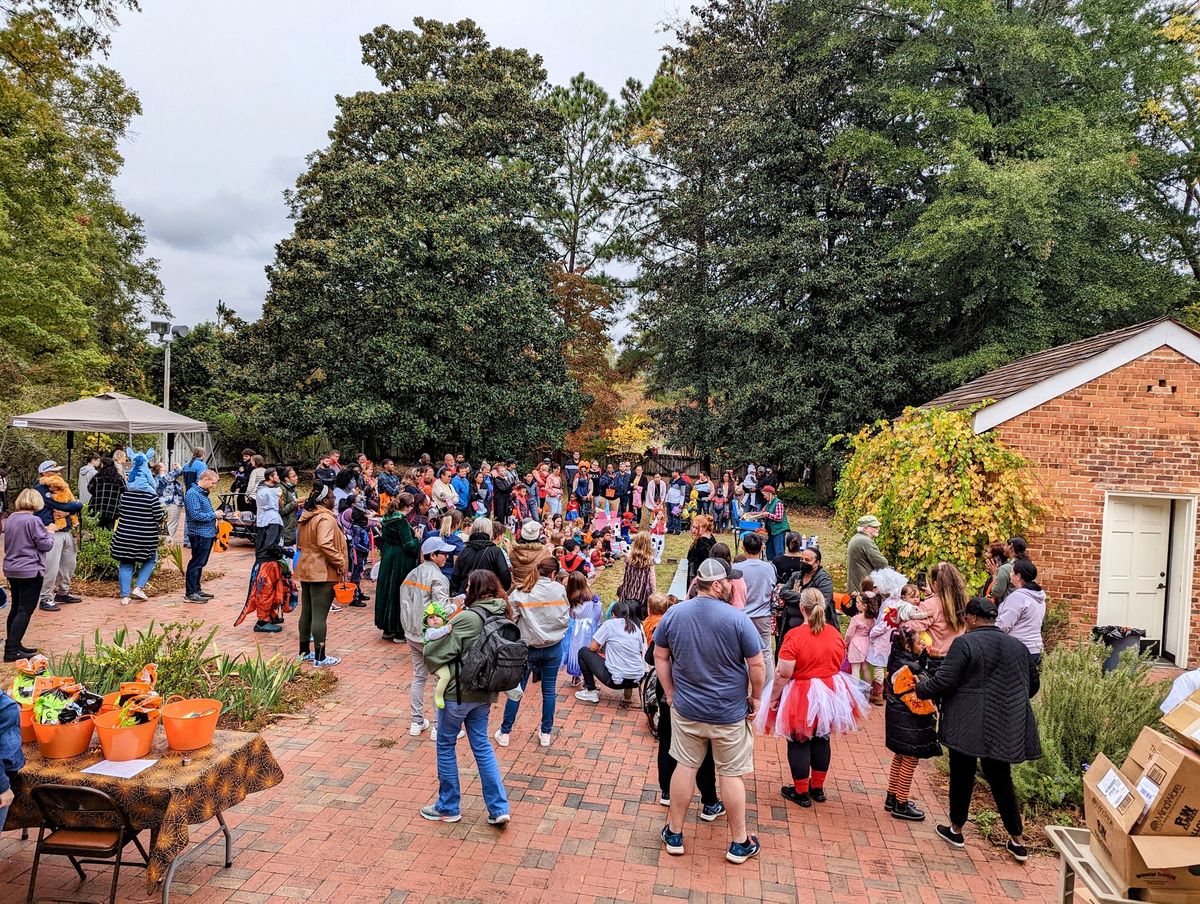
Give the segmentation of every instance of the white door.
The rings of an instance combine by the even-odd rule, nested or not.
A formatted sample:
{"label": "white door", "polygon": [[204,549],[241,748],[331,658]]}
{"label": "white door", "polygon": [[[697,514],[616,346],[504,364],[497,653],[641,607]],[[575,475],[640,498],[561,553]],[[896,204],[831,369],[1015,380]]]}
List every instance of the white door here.
{"label": "white door", "polygon": [[1162,640],[1165,611],[1171,504],[1169,499],[1109,496],[1101,568],[1101,595],[1098,608],[1098,623],[1102,625],[1123,625],[1144,629],[1148,638]]}

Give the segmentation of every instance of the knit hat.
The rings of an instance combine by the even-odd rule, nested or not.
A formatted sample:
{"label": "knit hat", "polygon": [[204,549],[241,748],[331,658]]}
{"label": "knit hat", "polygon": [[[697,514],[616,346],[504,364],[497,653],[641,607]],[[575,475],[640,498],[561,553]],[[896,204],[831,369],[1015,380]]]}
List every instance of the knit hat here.
{"label": "knit hat", "polygon": [[520,540],[526,542],[537,542],[540,538],[542,529],[540,523],[532,519],[524,522],[520,529]]}

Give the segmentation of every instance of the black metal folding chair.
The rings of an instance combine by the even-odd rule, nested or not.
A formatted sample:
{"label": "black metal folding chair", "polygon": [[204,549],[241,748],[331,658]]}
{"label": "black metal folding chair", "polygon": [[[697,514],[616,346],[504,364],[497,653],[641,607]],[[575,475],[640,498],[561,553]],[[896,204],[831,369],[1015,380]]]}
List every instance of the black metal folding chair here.
{"label": "black metal folding chair", "polygon": [[[46,784],[31,788],[31,798],[41,814],[43,823],[38,834],[26,904],[32,904],[41,855],[65,856],[84,882],[87,878],[81,864],[100,864],[114,866],[109,904],[115,904],[121,865],[143,867],[149,865],[149,856],[125,813],[111,796],[96,789],[56,784]],[[120,856],[130,842],[134,843],[144,862],[123,861]]]}

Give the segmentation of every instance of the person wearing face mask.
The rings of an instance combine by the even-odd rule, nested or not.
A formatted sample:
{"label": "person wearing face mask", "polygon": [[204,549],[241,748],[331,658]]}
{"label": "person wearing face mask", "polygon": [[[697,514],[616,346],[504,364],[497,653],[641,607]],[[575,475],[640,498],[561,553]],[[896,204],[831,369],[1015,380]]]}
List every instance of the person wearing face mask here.
{"label": "person wearing face mask", "polygon": [[832,576],[822,567],[820,548],[810,546],[800,553],[800,564],[784,585],[780,595],[783,611],[777,622],[777,639],[780,644],[787,632],[805,622],[800,603],[800,598],[803,591],[810,588],[820,591],[825,601],[824,623],[840,631],[840,618],[833,603],[833,587]]}

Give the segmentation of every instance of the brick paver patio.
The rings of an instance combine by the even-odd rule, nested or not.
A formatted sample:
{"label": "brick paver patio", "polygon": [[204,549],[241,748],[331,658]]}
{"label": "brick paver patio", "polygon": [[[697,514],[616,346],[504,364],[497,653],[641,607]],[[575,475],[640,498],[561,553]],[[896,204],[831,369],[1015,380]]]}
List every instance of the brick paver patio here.
{"label": "brick paver patio", "polygon": [[[616,692],[607,691],[598,707],[582,704],[560,688],[556,736],[549,750],[536,745],[537,702],[523,707],[508,749],[497,750],[514,817],[504,833],[487,826],[478,781],[465,739],[459,745],[464,791],[462,822],[450,825],[425,822],[416,811],[435,797],[434,745],[426,737],[409,737],[407,648],[381,641],[369,609],[348,609],[330,617],[330,651],[343,657],[337,690],[298,717],[285,718],[263,732],[287,774],[283,785],[250,798],[227,815],[236,839],[235,867],[223,870],[220,844],[211,843],[177,873],[171,901],[195,904],[273,904],[298,900],[391,904],[442,901],[648,902],[653,901],[950,903],[1053,900],[1058,864],[1044,856],[1019,866],[968,829],[968,850],[954,853],[933,834],[934,821],[945,818],[944,778],[928,763],[918,771],[914,795],[930,816],[918,825],[895,821],[881,809],[887,761],[881,711],[856,736],[835,739],[828,803],[803,811],[778,796],[787,772],[781,741],[758,740],[755,777],[749,781],[751,827],[762,839],[762,856],[738,867],[723,860],[729,840],[725,820],[702,823],[693,807],[685,830],[686,856],[667,856],[658,836],[666,811],[658,804],[654,744],[639,710],[618,710]],[[261,635],[231,624],[242,602],[251,554],[242,544],[214,561],[227,575],[208,587],[219,596],[204,608],[171,598],[123,608],[112,598],[35,614],[28,639],[39,647],[66,650],[98,628],[107,636],[118,625],[201,618],[218,625],[221,648],[295,652],[295,615],[280,636]],[[46,860],[39,878],[39,901],[107,899],[107,875],[98,866],[82,888],[66,861]],[[0,840],[0,902],[24,901],[34,844],[9,831]],[[152,901],[137,869],[122,877],[119,901]]]}

